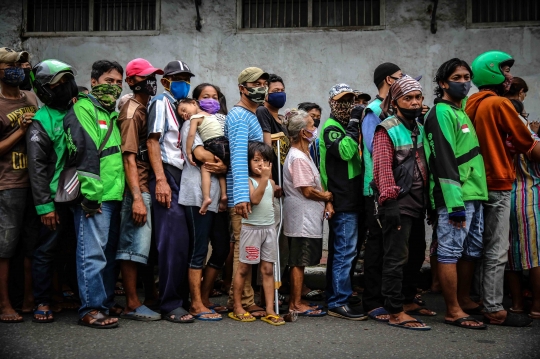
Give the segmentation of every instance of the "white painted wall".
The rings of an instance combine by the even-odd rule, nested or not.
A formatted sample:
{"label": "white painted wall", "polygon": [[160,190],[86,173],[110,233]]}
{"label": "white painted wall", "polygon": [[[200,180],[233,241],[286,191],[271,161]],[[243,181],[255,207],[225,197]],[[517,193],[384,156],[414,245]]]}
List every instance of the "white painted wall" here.
{"label": "white painted wall", "polygon": [[[215,83],[223,89],[230,106],[237,101],[236,79],[242,69],[249,66],[257,66],[280,75],[284,78],[288,95],[287,107],[295,107],[300,101],[315,101],[324,107],[323,117],[328,115],[327,92],[334,83],[345,82],[360,90],[375,95],[376,89],[372,82],[374,68],[379,64],[388,61],[398,63],[406,73],[424,76],[421,82],[425,89],[426,103],[431,106],[433,88],[432,79],[439,65],[453,57],[459,57],[471,62],[479,53],[492,49],[500,49],[513,55],[516,60],[512,73],[525,79],[529,83],[530,91],[525,104],[528,111],[540,115],[540,27],[526,27],[479,29],[466,29],[466,0],[440,0],[438,11],[438,32],[434,35],[430,33],[427,8],[431,0],[386,0],[386,31],[326,31],[265,33],[249,34],[236,32],[236,0],[202,0],[201,14],[205,21],[201,33],[195,30],[195,7],[192,0],[162,0],[161,32],[159,36],[105,37],[71,37],[29,38],[21,42],[19,35],[22,18],[22,1],[0,0],[2,11],[0,15],[0,45],[27,49],[32,55],[33,62],[49,58],[57,58],[75,66],[79,72],[76,80],[82,85],[88,85],[90,68],[93,61],[104,58],[118,61],[124,65],[133,58],[140,57],[146,58],[156,66],[164,67],[169,60],[180,59],[188,63],[197,76],[193,80],[193,86],[202,82]],[[125,84],[124,92],[130,91]]]}

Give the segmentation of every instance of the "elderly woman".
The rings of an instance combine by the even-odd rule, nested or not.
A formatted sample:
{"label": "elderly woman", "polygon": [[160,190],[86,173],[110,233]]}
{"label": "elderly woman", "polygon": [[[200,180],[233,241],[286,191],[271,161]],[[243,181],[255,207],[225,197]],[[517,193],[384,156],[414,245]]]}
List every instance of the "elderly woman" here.
{"label": "elderly woman", "polygon": [[330,218],[334,213],[332,205],[332,194],[322,190],[319,171],[310,156],[309,145],[316,139],[314,122],[312,118],[307,112],[300,110],[291,110],[286,113],[284,123],[287,127],[291,145],[283,166],[284,214],[284,233],[289,239],[289,254],[288,263],[290,267],[290,298],[289,307],[290,311],[295,311],[304,316],[323,316],[327,314],[318,308],[314,308],[301,301],[301,295],[305,266],[311,266],[319,264],[322,254],[322,245],[323,223],[324,218]]}

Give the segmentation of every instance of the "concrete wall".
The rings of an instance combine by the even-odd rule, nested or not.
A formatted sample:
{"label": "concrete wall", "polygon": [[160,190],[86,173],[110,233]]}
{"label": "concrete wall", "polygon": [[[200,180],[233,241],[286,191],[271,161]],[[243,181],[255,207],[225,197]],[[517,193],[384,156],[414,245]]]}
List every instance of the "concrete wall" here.
{"label": "concrete wall", "polygon": [[[316,101],[324,107],[323,117],[328,115],[327,92],[334,83],[347,82],[354,88],[375,95],[376,89],[372,82],[374,68],[382,62],[391,61],[400,65],[405,72],[414,75],[423,75],[421,82],[425,89],[426,103],[431,106],[433,89],[432,78],[439,65],[452,57],[460,57],[470,62],[481,52],[492,49],[500,49],[513,55],[517,61],[511,73],[525,78],[531,89],[525,103],[528,112],[540,114],[540,27],[524,27],[481,29],[466,29],[466,0],[439,0],[437,34],[431,34],[429,27],[428,0],[386,0],[386,31],[286,31],[278,33],[261,32],[256,34],[236,32],[236,0],[203,0],[201,10],[204,23],[201,33],[195,30],[195,7],[192,0],[162,0],[161,32],[158,36],[103,37],[58,37],[19,39],[22,16],[22,2],[0,0],[2,11],[0,15],[0,45],[26,49],[33,55],[33,62],[48,58],[57,58],[75,66],[79,72],[77,80],[81,85],[89,83],[90,68],[93,61],[104,58],[117,60],[124,65],[135,57],[147,58],[156,66],[164,66],[169,60],[182,59],[190,65],[197,76],[193,81],[193,85],[203,82],[212,82],[222,87],[230,105],[237,101],[236,77],[246,66],[258,66],[269,72],[275,72],[284,78],[288,95],[287,107],[295,107],[300,101]],[[130,90],[124,85],[125,93]]]}

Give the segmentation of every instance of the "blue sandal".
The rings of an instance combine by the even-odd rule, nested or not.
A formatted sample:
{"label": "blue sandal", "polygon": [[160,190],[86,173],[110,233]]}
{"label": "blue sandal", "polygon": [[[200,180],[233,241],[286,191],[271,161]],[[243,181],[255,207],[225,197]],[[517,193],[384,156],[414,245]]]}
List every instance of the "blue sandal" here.
{"label": "blue sandal", "polygon": [[377,316],[385,315],[389,315],[389,313],[382,307],[378,307],[380,308],[373,309],[372,311],[368,312],[368,317],[373,320],[381,322],[389,322],[389,319],[385,319],[377,318]]}
{"label": "blue sandal", "polygon": [[223,319],[220,315],[220,317],[214,317],[210,318],[206,317],[203,317],[203,315],[216,314],[217,314],[215,310],[212,309],[208,312],[203,312],[195,314],[189,313],[196,319],[202,321],[219,321]]}
{"label": "blue sandal", "polygon": [[[39,323],[50,323],[54,322],[54,318],[52,310],[38,310],[39,307],[49,306],[49,304],[45,304],[43,303],[36,306],[36,307],[33,312],[33,315],[32,322]],[[45,319],[41,319],[36,318],[36,315],[41,315],[45,317]],[[48,318],[49,316],[53,316],[52,318]]]}

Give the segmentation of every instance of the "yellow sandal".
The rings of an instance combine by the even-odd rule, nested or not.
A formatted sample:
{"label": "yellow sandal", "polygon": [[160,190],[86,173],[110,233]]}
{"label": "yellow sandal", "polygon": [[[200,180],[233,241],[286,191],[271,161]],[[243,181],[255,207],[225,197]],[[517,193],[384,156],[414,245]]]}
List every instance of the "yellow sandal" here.
{"label": "yellow sandal", "polygon": [[233,312],[229,312],[228,315],[228,317],[234,320],[242,322],[252,322],[256,321],[256,318],[251,315],[251,314],[247,312],[242,314],[237,314]]}
{"label": "yellow sandal", "polygon": [[[276,326],[284,325],[285,323],[284,319],[281,317],[277,315],[268,315],[266,316],[261,318],[261,320],[269,324]],[[273,321],[276,320],[278,321]]]}

